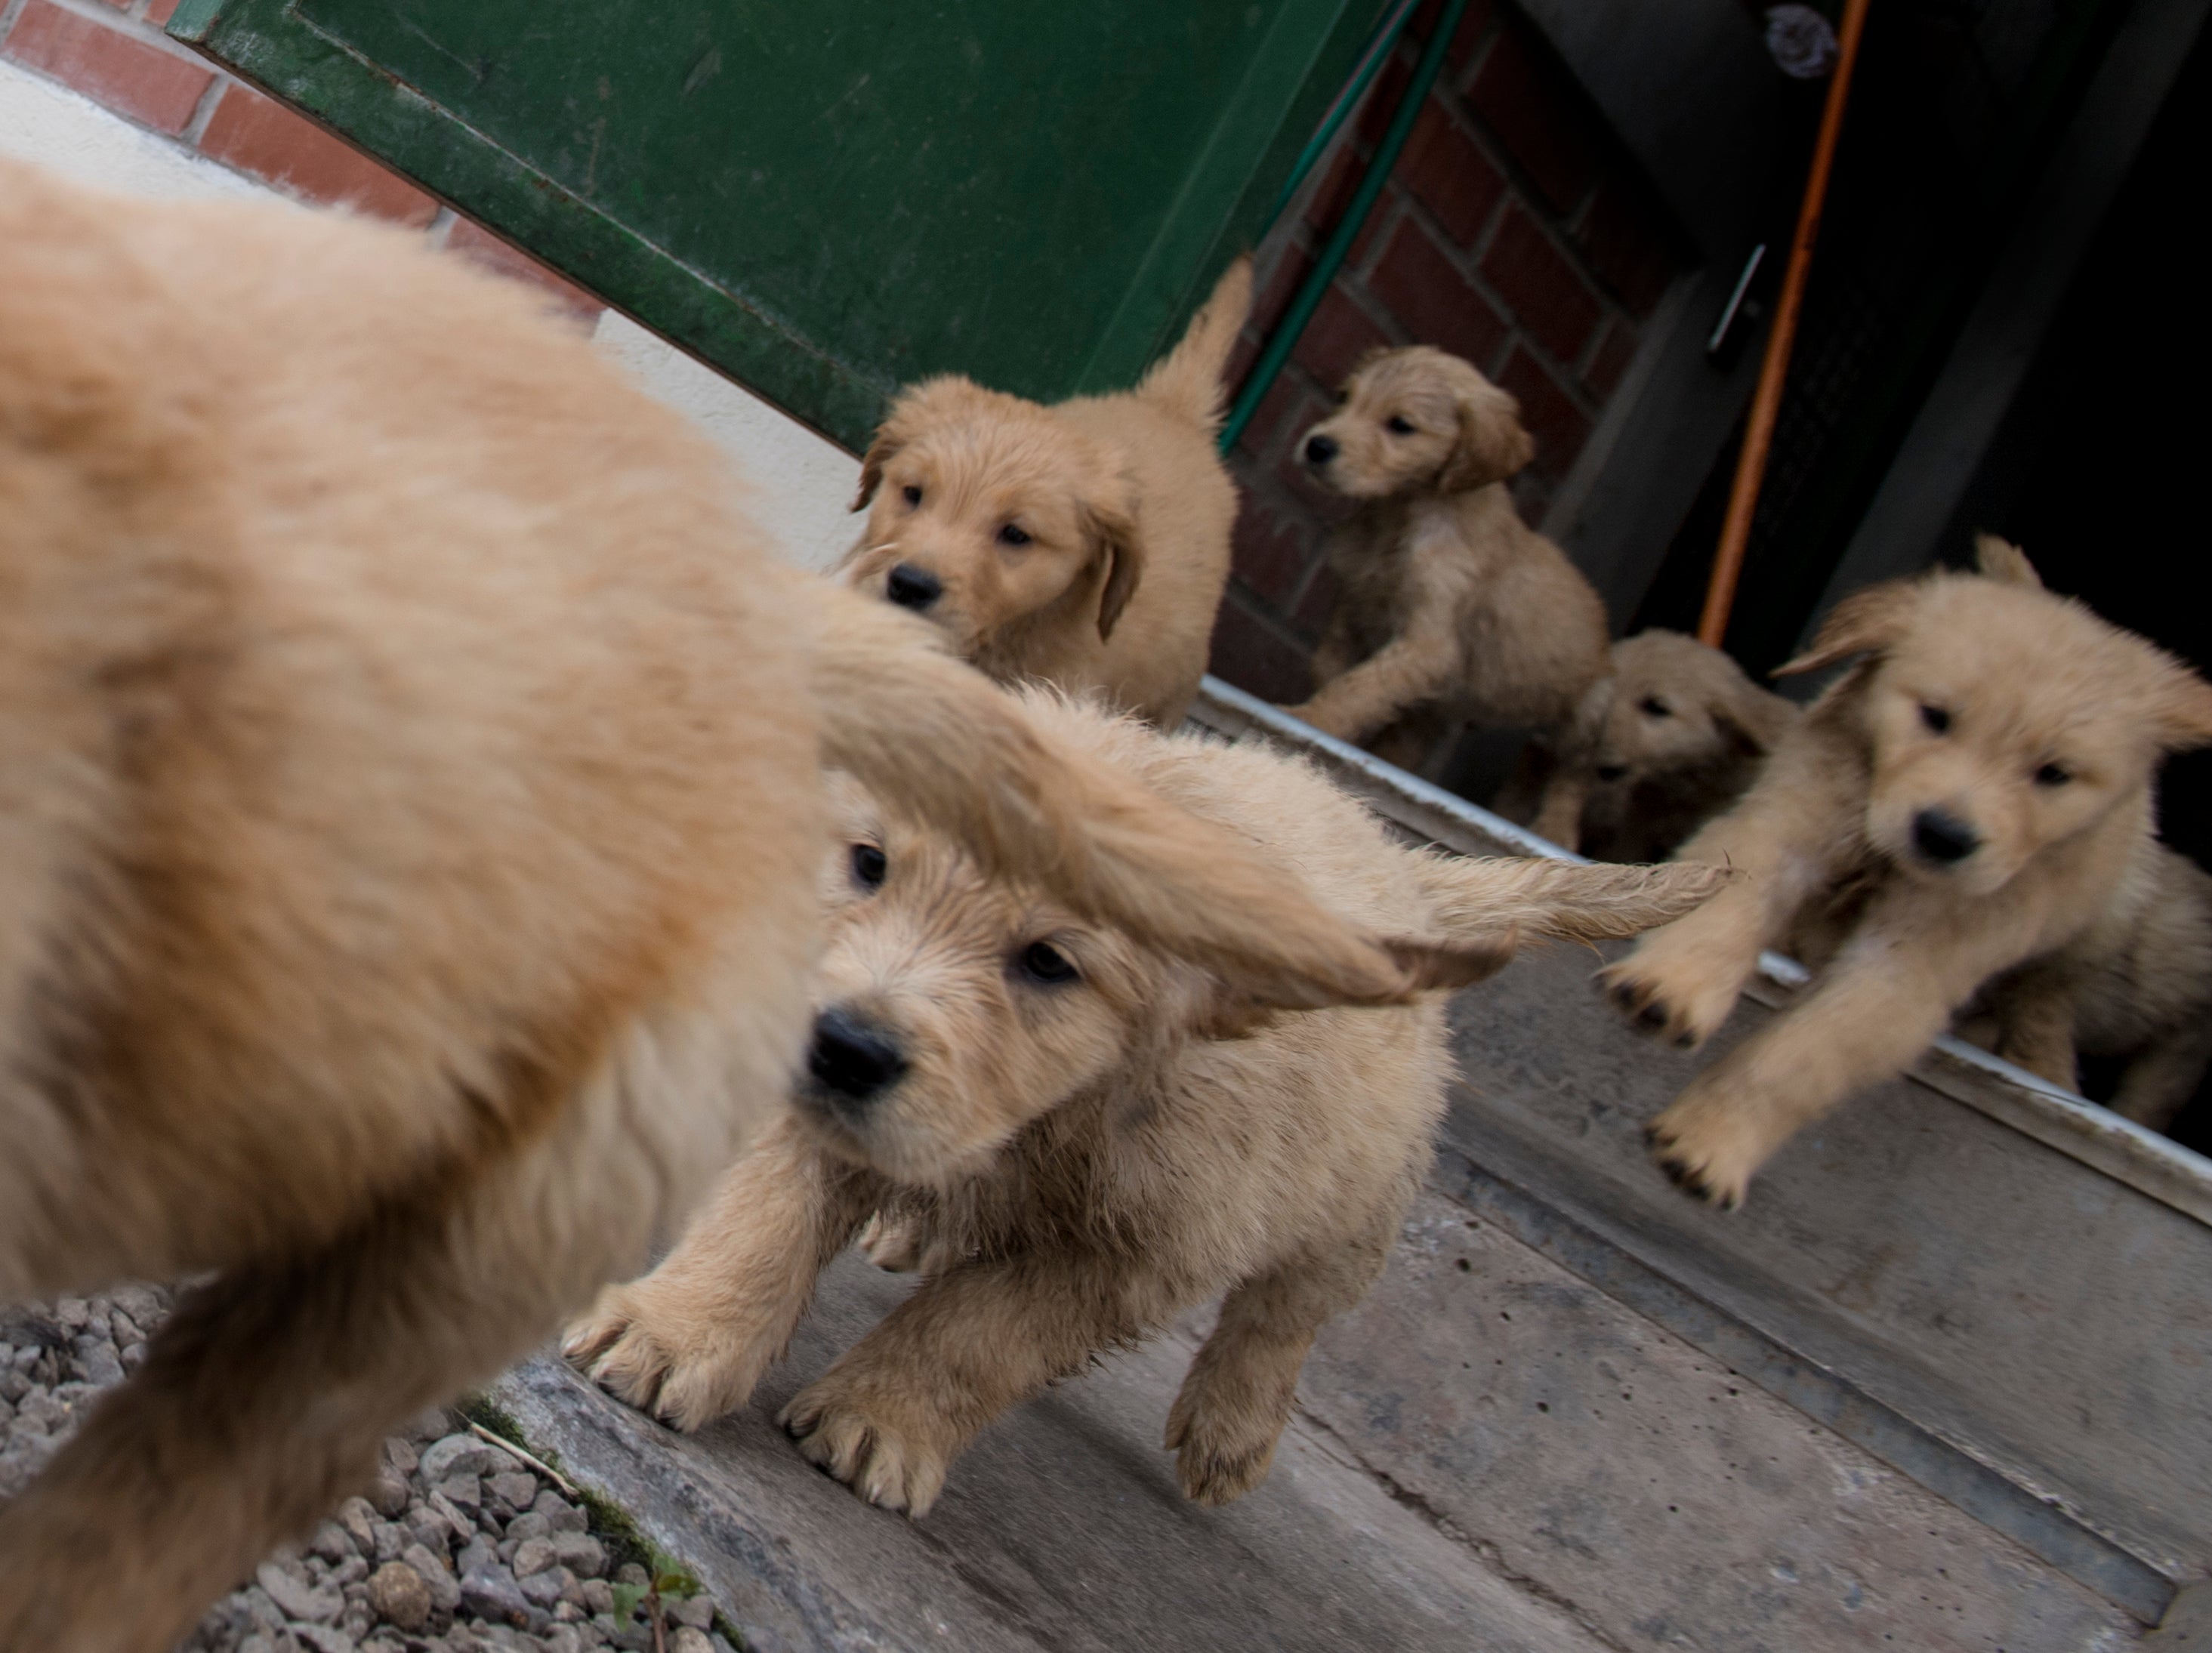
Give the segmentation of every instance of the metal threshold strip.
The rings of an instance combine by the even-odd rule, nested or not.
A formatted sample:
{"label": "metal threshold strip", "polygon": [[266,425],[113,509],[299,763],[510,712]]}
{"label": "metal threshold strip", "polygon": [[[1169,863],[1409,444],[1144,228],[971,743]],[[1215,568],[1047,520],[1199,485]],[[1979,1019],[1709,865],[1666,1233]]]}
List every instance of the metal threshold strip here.
{"label": "metal threshold strip", "polygon": [[[2008,1127],[2212,1228],[2212,1160],[1964,1041],[1946,1035],[1911,1072],[1912,1079],[1950,1100],[1973,1107]],[[1448,826],[1525,855],[1565,860],[1583,860],[1523,828],[1351,744],[1316,730],[1266,702],[1209,675],[1202,684],[1198,719],[1256,727],[1276,743],[1310,757],[1400,824],[1449,844]],[[1793,992],[1807,984],[1810,974],[1794,960],[1771,951],[1762,957],[1761,974],[1776,987]],[[1968,1074],[1997,1079],[1999,1086],[1966,1082]]]}

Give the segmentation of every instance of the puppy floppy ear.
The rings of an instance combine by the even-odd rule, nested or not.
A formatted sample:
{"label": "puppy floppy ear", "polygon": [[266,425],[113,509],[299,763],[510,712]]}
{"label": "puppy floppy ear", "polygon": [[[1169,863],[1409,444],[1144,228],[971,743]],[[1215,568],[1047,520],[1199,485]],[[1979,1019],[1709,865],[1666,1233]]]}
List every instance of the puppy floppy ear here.
{"label": "puppy floppy ear", "polygon": [[1919,597],[1918,580],[1892,580],[1866,587],[1841,599],[1832,611],[1807,652],[1774,668],[1771,675],[1779,677],[1814,671],[1860,653],[1881,652],[1898,641]]}
{"label": "puppy floppy ear", "polygon": [[1439,472],[1439,487],[1448,492],[1468,490],[1509,478],[1530,462],[1534,453],[1534,441],[1521,422],[1517,398],[1486,381],[1457,397],[1458,439]]}
{"label": "puppy floppy ear", "polygon": [[2045,588],[2039,574],[2019,547],[1993,534],[1981,532],[1975,538],[1978,570],[1983,576],[2003,583],[2039,590]]}
{"label": "puppy floppy ear", "polygon": [[2190,751],[2212,744],[2212,686],[2196,672],[2160,650],[2161,671],[2151,693],[2150,716],[2162,748],[2168,751]]}
{"label": "puppy floppy ear", "polygon": [[1108,641],[1139,581],[1145,562],[1133,520],[1120,506],[1086,501],[1079,506],[1079,515],[1085,540],[1105,569],[1097,622],[1100,641]]}
{"label": "puppy floppy ear", "polygon": [[880,487],[884,468],[902,445],[893,434],[893,422],[888,419],[878,429],[862,460],[857,494],[848,510],[856,513],[868,507]]}
{"label": "puppy floppy ear", "polygon": [[1746,684],[1737,694],[1717,698],[1706,708],[1716,726],[1735,746],[1748,757],[1765,757],[1795,721],[1795,708],[1786,701]]}

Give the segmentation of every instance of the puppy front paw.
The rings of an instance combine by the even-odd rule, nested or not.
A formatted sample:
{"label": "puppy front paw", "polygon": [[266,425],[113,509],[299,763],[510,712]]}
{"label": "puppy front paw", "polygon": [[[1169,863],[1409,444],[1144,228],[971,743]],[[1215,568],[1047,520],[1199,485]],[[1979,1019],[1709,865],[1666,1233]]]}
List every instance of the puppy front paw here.
{"label": "puppy front paw", "polygon": [[1644,1138],[1659,1168],[1684,1192],[1723,1209],[1734,1210],[1743,1205],[1753,1176],[1768,1155],[1769,1147],[1741,1108],[1731,1106],[1724,1097],[1692,1094],[1686,1095],[1645,1125]]}
{"label": "puppy front paw", "polygon": [[717,1316],[686,1315],[663,1302],[648,1282],[605,1290],[591,1311],[571,1325],[562,1337],[562,1354],[599,1386],[627,1403],[688,1434],[744,1404],[776,1351]]}
{"label": "puppy front paw", "polygon": [[794,1397],[779,1415],[778,1421],[796,1441],[800,1454],[871,1504],[919,1519],[928,1513],[943,1489],[952,1449],[920,1411],[888,1403],[882,1395],[866,1393],[877,1386],[860,1382],[834,1370]]}
{"label": "puppy front paw", "polygon": [[1598,972],[1596,981],[1607,1001],[1637,1030],[1686,1049],[1695,1048],[1717,1030],[1732,1009],[1740,988],[1736,981],[1700,979],[1698,973],[1677,964],[1671,966],[1639,951]]}
{"label": "puppy front paw", "polygon": [[1267,1479],[1285,1421],[1279,1418],[1235,1418],[1203,1399],[1194,1400],[1187,1388],[1170,1409],[1164,1444],[1177,1454],[1177,1477],[1184,1496],[1204,1506],[1227,1504],[1251,1491]]}

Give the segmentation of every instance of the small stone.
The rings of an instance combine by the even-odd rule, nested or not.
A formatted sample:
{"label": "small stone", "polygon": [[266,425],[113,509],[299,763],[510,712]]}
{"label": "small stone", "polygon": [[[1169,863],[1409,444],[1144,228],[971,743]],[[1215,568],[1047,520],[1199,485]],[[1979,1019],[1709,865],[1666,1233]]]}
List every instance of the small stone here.
{"label": "small stone", "polygon": [[444,1518],[425,1506],[418,1511],[410,1511],[406,1525],[416,1542],[443,1557],[450,1554],[454,1531]]}
{"label": "small stone", "polygon": [[111,1302],[117,1310],[125,1314],[139,1327],[145,1328],[166,1317],[167,1310],[165,1295],[155,1288],[136,1283],[126,1283],[112,1288],[108,1295]]}
{"label": "small stone", "polygon": [[552,1530],[551,1524],[544,1514],[532,1508],[518,1515],[507,1526],[505,1534],[507,1539],[519,1545],[533,1538],[550,1536]]}
{"label": "small stone", "polygon": [[422,1578],[429,1589],[434,1607],[449,1612],[459,1606],[460,1595],[458,1582],[443,1561],[422,1545],[410,1545],[400,1559]]}
{"label": "small stone", "polygon": [[404,1631],[418,1632],[427,1624],[434,1604],[430,1585],[416,1568],[403,1560],[396,1560],[380,1567],[368,1581],[369,1603],[380,1616]]}
{"label": "small stone", "polygon": [[119,1348],[143,1340],[145,1334],[140,1327],[120,1308],[112,1309],[108,1316],[109,1335],[112,1342]]}
{"label": "small stone", "polygon": [[343,1609],[343,1599],[337,1590],[313,1588],[301,1581],[279,1564],[262,1563],[255,1575],[257,1583],[288,1619],[317,1624],[334,1623]]}
{"label": "small stone", "polygon": [[377,1513],[389,1519],[395,1519],[405,1512],[410,1502],[410,1492],[406,1478],[396,1470],[388,1467],[380,1471],[368,1494],[367,1501]]}
{"label": "small stone", "polygon": [[472,1571],[499,1565],[495,1553],[492,1547],[479,1540],[473,1540],[454,1555],[453,1565],[456,1576],[465,1577]]}
{"label": "small stone", "polygon": [[581,1532],[586,1531],[589,1522],[583,1510],[549,1489],[541,1492],[532,1506],[533,1511],[545,1516],[552,1530]]}
{"label": "small stone", "polygon": [[357,1554],[349,1554],[331,1569],[326,1582],[330,1587],[347,1591],[356,1586],[368,1577],[370,1568],[368,1562]]}
{"label": "small stone", "polygon": [[379,1520],[372,1528],[374,1559],[380,1565],[398,1559],[407,1545],[414,1541],[413,1535],[409,1529],[392,1522]]}
{"label": "small stone", "polygon": [[525,1628],[531,1621],[532,1607],[513,1576],[503,1568],[494,1565],[477,1568],[465,1574],[460,1581],[460,1610],[496,1622]]}
{"label": "small stone", "polygon": [[690,1625],[684,1625],[676,1629],[668,1642],[670,1653],[715,1653],[706,1632]]}
{"label": "small stone", "polygon": [[520,1587],[524,1597],[533,1604],[550,1612],[562,1601],[573,1599],[581,1603],[580,1588],[574,1574],[564,1567],[556,1565],[520,1580]]}
{"label": "small stone", "polygon": [[384,1460],[386,1464],[404,1477],[415,1474],[419,1468],[419,1457],[413,1445],[403,1437],[393,1437],[386,1438],[383,1446]]}
{"label": "small stone", "polygon": [[703,1630],[711,1628],[714,1610],[712,1599],[702,1592],[687,1597],[665,1600],[665,1613],[672,1620]]}
{"label": "small stone", "polygon": [[538,1492],[536,1476],[526,1472],[511,1471],[492,1476],[488,1484],[490,1492],[517,1511],[528,1510]]}
{"label": "small stone", "polygon": [[585,1607],[593,1615],[611,1614],[613,1606],[612,1588],[605,1578],[590,1577],[582,1580],[581,1588]]}
{"label": "small stone", "polygon": [[559,1563],[560,1556],[555,1542],[550,1538],[540,1537],[532,1539],[518,1547],[514,1559],[512,1570],[516,1578],[525,1578],[553,1567]]}
{"label": "small stone", "polygon": [[456,1540],[465,1543],[475,1535],[476,1522],[473,1515],[464,1511],[441,1492],[434,1490],[428,1499],[428,1507],[447,1522]]}
{"label": "small stone", "polygon": [[614,1574],[614,1582],[618,1584],[628,1584],[642,1590],[649,1586],[650,1579],[644,1567],[635,1561],[622,1565]]}
{"label": "small stone", "polygon": [[356,1496],[349,1498],[340,1506],[336,1519],[352,1541],[356,1553],[365,1555],[373,1554],[375,1547],[374,1530],[378,1523],[378,1512],[365,1498]]}
{"label": "small stone", "polygon": [[582,1577],[603,1577],[607,1569],[608,1559],[604,1544],[598,1539],[587,1534],[563,1532],[554,1538],[554,1548],[559,1561]]}
{"label": "small stone", "polygon": [[492,1451],[471,1433],[448,1434],[422,1452],[417,1473],[426,1483],[434,1486],[456,1474],[481,1476],[491,1467]]}
{"label": "small stone", "polygon": [[143,1340],[125,1345],[119,1352],[119,1362],[126,1373],[137,1372],[144,1364],[148,1354],[148,1345]]}
{"label": "small stone", "polygon": [[546,1634],[544,1640],[548,1653],[584,1653],[589,1645],[581,1632],[573,1624],[557,1623]]}
{"label": "small stone", "polygon": [[358,1557],[359,1552],[347,1530],[335,1522],[325,1521],[319,1528],[308,1547],[310,1553],[336,1565]]}
{"label": "small stone", "polygon": [[72,1332],[82,1331],[89,1322],[91,1310],[88,1302],[81,1298],[64,1297],[55,1301],[54,1317],[60,1324]]}
{"label": "small stone", "polygon": [[472,1512],[479,1509],[483,1500],[483,1484],[480,1477],[473,1474],[453,1474],[437,1482],[434,1487],[434,1496],[444,1498],[457,1506]]}
{"label": "small stone", "polygon": [[308,1624],[296,1624],[289,1626],[290,1634],[307,1653],[356,1653],[356,1644],[353,1638],[339,1629]]}

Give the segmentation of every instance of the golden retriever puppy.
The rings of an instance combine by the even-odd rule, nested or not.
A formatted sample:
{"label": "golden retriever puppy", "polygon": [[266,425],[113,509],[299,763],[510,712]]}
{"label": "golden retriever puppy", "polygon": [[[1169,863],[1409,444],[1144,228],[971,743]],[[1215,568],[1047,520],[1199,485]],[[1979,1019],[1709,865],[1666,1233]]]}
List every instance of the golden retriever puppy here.
{"label": "golden retriever puppy", "polygon": [[1984,1012],[1960,1030],[1966,1036],[2069,1090],[2078,1085],[2076,1054],[2118,1059],[2124,1064],[2109,1107],[2123,1116],[2155,1130],[2166,1130],[2197,1090],[2212,1058],[2212,875],[2164,845],[2150,841],[2137,853],[2107,910],[2076,945],[1998,979],[1985,991]]}
{"label": "golden retriever puppy", "polygon": [[1554,841],[1601,860],[1646,863],[1665,859],[1705,822],[1734,803],[1750,785],[1765,756],[1800,715],[1792,702],[1755,686],[1728,655],[1680,633],[1654,629],[1612,646],[1611,674],[1586,691],[1563,744],[1560,763],[1546,788],[1537,817],[1565,832]]}
{"label": "golden retriever puppy", "polygon": [[[1194,966],[1140,930],[1087,923],[1033,887],[986,877],[950,841],[854,788],[825,882],[830,927],[809,1061],[791,1113],[736,1167],[678,1249],[646,1280],[609,1292],[565,1346],[610,1390],[687,1430],[744,1404],[805,1310],[818,1272],[880,1207],[902,1245],[930,1272],[915,1294],[792,1401],[781,1418],[809,1457],[872,1502],[918,1516],[930,1510],[959,1450],[1005,1409],[1218,1293],[1229,1293],[1166,1424],[1184,1492],[1206,1504],[1234,1499],[1264,1478],[1316,1329],[1359,1297],[1379,1271],[1426,1164],[1450,1067],[1442,995],[1382,1012],[1288,1006],[1264,979]],[[1721,881],[1706,867],[1607,868],[1541,860],[1467,860],[1410,849],[1309,767],[1264,750],[1173,738],[1067,702],[1032,702],[1067,739],[1251,842],[1368,932],[1443,934],[1494,969],[1522,938],[1623,936],[1687,909]]]}
{"label": "golden retriever puppy", "polygon": [[1225,364],[1250,307],[1250,260],[1233,263],[1176,346],[1132,392],[1072,399],[1048,408],[949,374],[926,380],[901,393],[865,457],[855,509],[870,508],[866,531],[842,568],[848,584],[923,615],[943,629],[957,651],[1000,683],[1043,682],[1072,692],[1102,691],[1113,704],[1170,729],[1181,721],[1200,682],[1230,562],[1237,494],[1217,450]]}
{"label": "golden retriever puppy", "polygon": [[1368,941],[1249,844],[1053,741],[909,617],[773,568],[711,444],[632,386],[526,295],[386,228],[271,207],[145,204],[94,195],[0,166],[0,1301],[205,1273],[120,1387],[0,1517],[0,1650],[159,1653],[217,1591],[371,1476],[376,1443],[402,1418],[491,1374],[643,1261],[787,1093],[810,1029],[825,757],[1081,912],[1176,933],[1190,956],[1259,974],[1293,1002],[1406,1001],[1449,953]]}
{"label": "golden retriever puppy", "polygon": [[[1693,1192],[1730,1206],[1741,1202],[1753,1173],[1783,1142],[1851,1092],[1901,1073],[1993,976],[2092,953],[2130,877],[2151,877],[2153,776],[2165,753],[2212,743],[2212,686],[2152,645],[2046,592],[2016,548],[1984,536],[1978,575],[1944,572],[1872,586],[1838,604],[1808,652],[1781,669],[1797,672],[1862,657],[1782,740],[1744,800],[1689,841],[1680,859],[1734,868],[1736,878],[1702,910],[1654,933],[1600,976],[1610,997],[1638,1026],[1686,1047],[1703,1042],[1724,1021],[1764,949],[1812,919],[1834,938],[1818,979],[1799,1002],[1698,1077],[1649,1127],[1662,1166]],[[2052,1016],[2023,1017],[2000,1053],[2072,1082],[2071,1048],[2060,1064]]]}
{"label": "golden retriever puppy", "polygon": [[[1554,750],[1583,697],[1609,670],[1607,621],[1601,599],[1557,546],[1524,525],[1505,483],[1533,458],[1534,443],[1520,422],[1517,402],[1464,361],[1425,346],[1371,354],[1345,384],[1340,407],[1306,434],[1301,462],[1323,486],[1360,503],[1355,514],[1329,535],[1325,555],[1342,588],[1313,664],[1318,690],[1291,712],[1314,726],[1413,769],[1453,722],[1534,729],[1541,752]],[[1533,806],[1545,759],[1534,756],[1517,784],[1522,816]]]}

